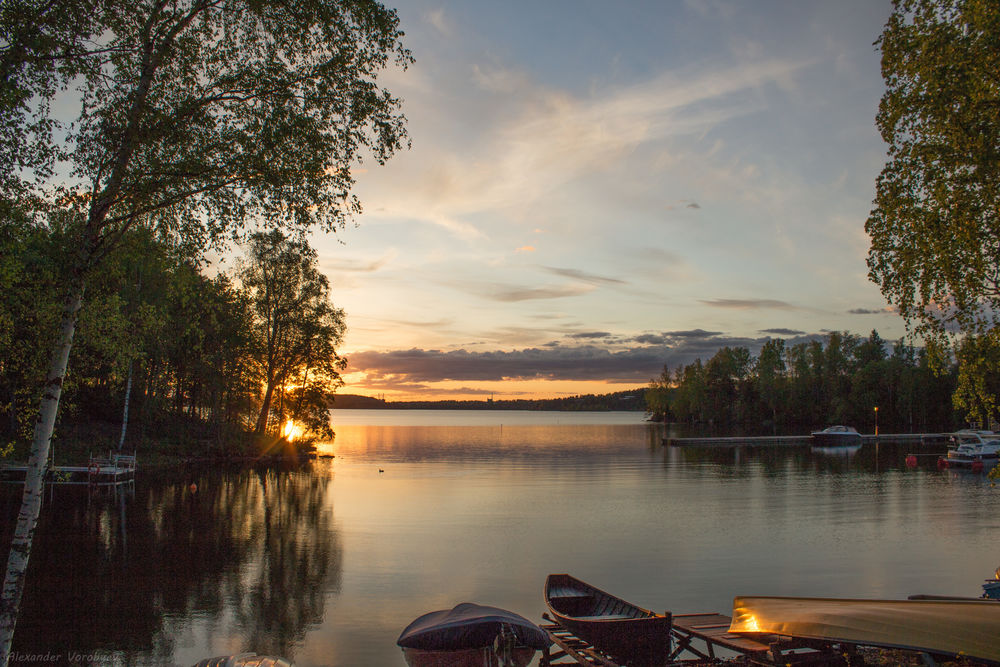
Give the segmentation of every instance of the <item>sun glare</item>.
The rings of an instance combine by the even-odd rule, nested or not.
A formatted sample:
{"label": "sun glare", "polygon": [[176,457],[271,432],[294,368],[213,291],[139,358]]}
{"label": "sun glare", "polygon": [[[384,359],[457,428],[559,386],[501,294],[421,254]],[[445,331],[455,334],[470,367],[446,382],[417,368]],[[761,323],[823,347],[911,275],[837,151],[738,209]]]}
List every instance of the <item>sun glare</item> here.
{"label": "sun glare", "polygon": [[290,442],[294,441],[303,435],[303,428],[298,424],[291,420],[288,420],[285,424],[282,430],[283,437]]}

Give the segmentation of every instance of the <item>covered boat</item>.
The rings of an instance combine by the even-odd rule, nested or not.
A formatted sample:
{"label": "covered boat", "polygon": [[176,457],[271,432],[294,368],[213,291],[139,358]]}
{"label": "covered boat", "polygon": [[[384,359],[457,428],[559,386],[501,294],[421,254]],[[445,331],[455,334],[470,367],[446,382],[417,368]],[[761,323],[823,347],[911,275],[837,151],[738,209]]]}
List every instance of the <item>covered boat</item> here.
{"label": "covered boat", "polygon": [[860,446],[862,443],[862,438],[855,428],[849,426],[839,425],[834,425],[819,431],[815,431],[811,433],[812,444],[817,447]]}
{"label": "covered boat", "polygon": [[776,597],[736,597],[733,604],[733,620],[728,631],[735,633],[764,633],[829,642],[911,650],[936,655],[959,656],[1000,663],[1000,605],[990,601],[978,599],[965,600],[947,599],[877,600]]}
{"label": "covered boat", "polygon": [[471,603],[462,603],[449,610],[434,611],[418,617],[405,628],[397,640],[410,667],[523,667],[531,661],[536,651],[548,647],[551,642],[547,634],[536,625],[518,614],[503,609]]}
{"label": "covered boat", "polygon": [[551,574],[546,579],[544,593],[546,604],[557,622],[601,651],[622,663],[637,666],[663,665],[671,653],[671,614],[658,614],[623,600],[567,574]]}

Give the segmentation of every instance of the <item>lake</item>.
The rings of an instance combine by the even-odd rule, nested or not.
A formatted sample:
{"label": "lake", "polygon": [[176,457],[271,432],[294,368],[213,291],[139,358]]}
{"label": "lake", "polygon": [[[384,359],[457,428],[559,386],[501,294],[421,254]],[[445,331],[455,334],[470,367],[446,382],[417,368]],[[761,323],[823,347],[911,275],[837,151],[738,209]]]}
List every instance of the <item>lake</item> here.
{"label": "lake", "polygon": [[[985,476],[903,466],[907,448],[867,445],[850,456],[822,454],[807,447],[662,448],[665,426],[644,422],[642,413],[552,413],[497,411],[335,410],[336,440],[318,448],[333,457],[282,467],[196,466],[173,470],[145,470],[141,465],[135,495],[89,497],[84,489],[58,488],[45,503],[13,650],[22,656],[50,652],[70,664],[189,665],[204,657],[248,651],[285,655],[303,666],[397,666],[405,664],[394,641],[404,626],[421,613],[469,601],[507,608],[538,622],[544,609],[542,586],[547,573],[565,571],[648,608],[678,612],[717,611],[729,614],[735,594],[897,598],[916,593],[974,596],[1000,562],[1000,492]],[[7,487],[3,496],[7,532],[18,510],[19,488]]]}

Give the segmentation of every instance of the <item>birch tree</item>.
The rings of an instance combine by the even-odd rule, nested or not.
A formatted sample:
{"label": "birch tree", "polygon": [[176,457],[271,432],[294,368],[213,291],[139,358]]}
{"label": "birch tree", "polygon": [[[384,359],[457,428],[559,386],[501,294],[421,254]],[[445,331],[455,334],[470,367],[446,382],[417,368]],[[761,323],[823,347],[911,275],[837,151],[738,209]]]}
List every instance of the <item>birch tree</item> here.
{"label": "birch tree", "polygon": [[882,73],[886,86],[876,121],[888,148],[888,159],[878,179],[874,204],[865,228],[872,238],[868,258],[869,276],[917,332],[941,340],[949,333],[983,333],[1000,323],[1000,69],[1000,5],[994,0],[893,0],[893,10],[877,43],[882,53]]}
{"label": "birch tree", "polygon": [[[0,213],[19,206],[56,207],[70,220],[67,235],[73,248],[61,317],[36,420],[23,499],[10,550],[0,605],[0,661],[7,662],[34,531],[40,510],[42,481],[75,329],[90,271],[140,219],[202,246],[236,238],[254,218],[290,228],[336,230],[361,207],[351,192],[352,168],[365,153],[382,163],[407,142],[400,102],[376,82],[385,67],[410,63],[395,13],[370,0],[96,0],[77,3],[52,0],[4,0],[0,14],[0,158]],[[63,127],[65,142],[52,143],[59,120],[49,113],[50,99],[71,84],[81,106],[72,124]]]}

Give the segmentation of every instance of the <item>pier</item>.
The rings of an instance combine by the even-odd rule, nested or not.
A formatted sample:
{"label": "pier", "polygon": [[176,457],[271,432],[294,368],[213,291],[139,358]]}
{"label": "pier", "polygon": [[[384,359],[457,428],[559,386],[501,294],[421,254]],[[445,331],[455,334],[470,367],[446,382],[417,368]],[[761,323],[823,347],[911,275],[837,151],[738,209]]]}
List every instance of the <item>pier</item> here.
{"label": "pier", "polygon": [[[855,655],[855,646],[842,646],[835,642],[818,642],[772,634],[760,634],[750,637],[728,631],[733,619],[727,615],[711,612],[678,614],[671,615],[671,651],[663,664],[667,667],[695,667],[724,664],[727,659],[716,651],[722,651],[741,658],[742,662],[732,664],[747,664],[771,667],[785,667],[789,665],[829,666],[846,664],[844,655]],[[540,667],[557,667],[573,665],[582,665],[602,667],[624,667],[610,656],[556,622],[547,614],[543,614],[544,623],[539,626],[553,642],[553,646],[543,650],[539,663]]]}
{"label": "pier", "polygon": [[[727,447],[750,446],[807,446],[812,444],[811,435],[795,435],[791,436],[752,436],[681,438],[666,437],[662,439],[662,445],[672,447]],[[934,433],[915,434],[861,434],[862,444],[901,444],[931,446],[942,446],[948,443],[948,434]]]}
{"label": "pier", "polygon": [[[109,488],[114,491],[121,487],[134,488],[136,473],[136,455],[113,454],[109,453],[108,457],[91,457],[87,466],[49,466],[46,470],[44,483],[51,486],[66,485],[87,486],[91,488]],[[24,484],[28,469],[27,465],[5,465],[0,468],[0,482],[14,484]]]}

